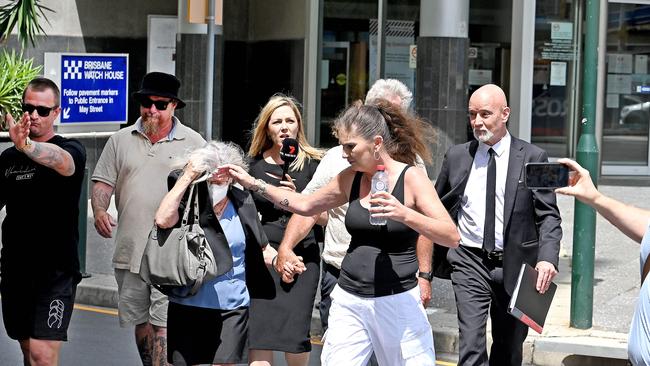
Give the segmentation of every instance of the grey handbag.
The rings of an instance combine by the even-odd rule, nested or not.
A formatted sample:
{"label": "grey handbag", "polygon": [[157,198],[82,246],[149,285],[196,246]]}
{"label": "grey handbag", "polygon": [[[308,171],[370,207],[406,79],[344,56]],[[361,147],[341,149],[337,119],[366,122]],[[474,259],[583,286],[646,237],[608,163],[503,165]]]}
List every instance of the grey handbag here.
{"label": "grey handbag", "polygon": [[[141,264],[140,275],[145,282],[153,286],[162,292],[169,295],[173,292],[174,296],[179,297],[178,293],[185,293],[189,296],[194,295],[205,281],[216,277],[217,270],[216,264],[212,250],[199,223],[198,190],[194,190],[195,184],[192,184],[190,190],[186,207],[184,211],[180,228],[161,229],[154,225],[150,232]],[[190,207],[193,207],[193,219],[192,224],[188,224]],[[190,290],[188,291],[173,291],[180,287]]]}

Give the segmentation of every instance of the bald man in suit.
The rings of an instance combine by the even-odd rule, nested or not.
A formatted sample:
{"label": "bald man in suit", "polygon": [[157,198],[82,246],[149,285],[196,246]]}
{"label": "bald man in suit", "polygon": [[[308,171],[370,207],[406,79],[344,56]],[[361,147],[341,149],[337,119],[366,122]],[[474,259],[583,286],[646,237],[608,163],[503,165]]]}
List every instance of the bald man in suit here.
{"label": "bald man in suit", "polygon": [[[537,290],[542,293],[547,290],[551,281],[557,273],[560,242],[562,236],[561,221],[554,192],[529,190],[524,183],[524,165],[529,162],[548,162],[545,150],[509,135],[507,124],[510,114],[505,94],[500,87],[489,83],[475,91],[469,99],[469,117],[475,140],[451,147],[446,154],[441,171],[436,182],[436,191],[457,224],[462,244],[453,250],[436,245],[434,252],[434,272],[437,277],[451,278],[457,305],[460,336],[459,365],[522,365],[522,346],[528,331],[527,326],[506,312],[522,263],[528,263],[538,270]],[[488,314],[491,318],[493,342],[489,359],[486,347],[486,325]]]}

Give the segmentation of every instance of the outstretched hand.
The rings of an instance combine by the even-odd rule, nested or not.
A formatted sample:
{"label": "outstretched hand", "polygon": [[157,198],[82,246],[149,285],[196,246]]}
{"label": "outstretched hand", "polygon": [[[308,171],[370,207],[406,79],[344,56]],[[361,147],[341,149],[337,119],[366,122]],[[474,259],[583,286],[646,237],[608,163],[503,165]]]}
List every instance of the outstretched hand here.
{"label": "outstretched hand", "polygon": [[255,183],[255,178],[250,175],[246,170],[241,167],[237,165],[231,164],[226,164],[219,167],[219,170],[223,172],[232,178],[235,182],[240,184],[243,188],[248,189]]}
{"label": "outstretched hand", "polygon": [[30,121],[29,114],[25,112],[17,124],[11,114],[7,113],[5,119],[9,128],[9,132],[10,138],[18,150],[23,150],[26,144],[27,139],[29,136],[31,123]]}

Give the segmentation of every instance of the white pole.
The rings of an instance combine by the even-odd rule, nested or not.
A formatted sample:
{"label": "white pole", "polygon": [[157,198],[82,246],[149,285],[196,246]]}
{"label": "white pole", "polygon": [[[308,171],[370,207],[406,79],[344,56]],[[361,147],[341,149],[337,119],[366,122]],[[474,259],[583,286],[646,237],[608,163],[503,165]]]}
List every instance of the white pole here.
{"label": "white pole", "polygon": [[208,0],[208,9],[206,17],[207,27],[206,63],[205,78],[204,124],[205,136],[206,141],[210,141],[212,138],[212,122],[213,100],[214,59],[215,35],[215,0]]}

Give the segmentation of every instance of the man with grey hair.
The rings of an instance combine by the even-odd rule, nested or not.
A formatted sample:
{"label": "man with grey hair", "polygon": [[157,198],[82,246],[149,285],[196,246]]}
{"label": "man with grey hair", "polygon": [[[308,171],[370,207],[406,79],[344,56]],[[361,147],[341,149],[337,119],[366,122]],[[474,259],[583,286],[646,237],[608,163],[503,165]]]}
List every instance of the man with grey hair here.
{"label": "man with grey hair", "polygon": [[[323,261],[321,279],[321,297],[319,308],[323,330],[327,329],[329,309],[331,302],[330,294],[337,283],[342,261],[347,251],[351,238],[345,227],[345,216],[349,205],[346,204],[328,211],[328,219],[325,231],[324,246],[322,257]],[[300,260],[293,254],[293,249],[307,234],[316,223],[320,215],[306,217],[294,214],[288,222],[282,242],[278,250],[278,257],[275,268],[278,272],[282,273],[286,262],[297,264]],[[412,99],[412,93],[401,81],[394,79],[378,79],[367,93],[365,104],[372,104],[381,99],[386,100],[401,107],[407,113]],[[348,162],[343,156],[342,146],[340,145],[329,150],[321,161],[312,179],[302,192],[306,194],[310,194],[324,186],[340,172],[349,166]],[[422,300],[425,308],[431,297],[431,270],[432,244],[422,236],[418,240],[417,251],[420,273],[418,280]],[[418,155],[416,164],[424,169],[423,161]],[[283,280],[288,281],[293,280],[284,276]]]}
{"label": "man with grey hair", "polygon": [[111,238],[117,222],[107,211],[114,191],[119,220],[116,236],[113,263],[118,289],[118,304],[119,320],[122,327],[135,325],[135,340],[143,365],[166,365],[166,345],[167,297],[151,286],[146,284],[139,275],[140,265],[155,212],[161,200],[167,193],[167,177],[172,168],[175,157],[205,144],[205,140],[196,132],[182,124],[174,115],[174,110],[184,107],[185,103],[177,96],[180,82],[175,76],[159,72],[153,72],[144,76],[140,90],[134,93],[133,97],[140,105],[140,117],[133,126],[124,128],[110,137],[104,148],[91,178],[94,182],[91,200],[97,233],[106,238]]}
{"label": "man with grey hair", "polygon": [[395,105],[401,106],[403,112],[409,112],[413,97],[412,93],[404,83],[396,79],[380,79],[376,81],[368,92],[365,99],[365,104],[376,104],[378,99],[385,99]]}

